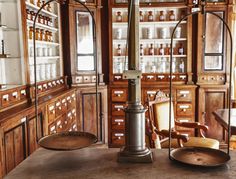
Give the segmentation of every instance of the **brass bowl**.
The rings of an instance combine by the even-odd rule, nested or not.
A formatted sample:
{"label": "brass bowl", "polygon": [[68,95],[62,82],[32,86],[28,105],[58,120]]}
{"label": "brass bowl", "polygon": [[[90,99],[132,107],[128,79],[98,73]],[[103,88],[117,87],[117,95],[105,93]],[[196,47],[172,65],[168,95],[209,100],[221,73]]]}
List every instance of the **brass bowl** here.
{"label": "brass bowl", "polygon": [[97,142],[97,137],[94,135],[90,133],[84,132],[74,131],[70,131],[72,132],[66,132],[56,133],[51,135],[45,136],[40,139],[38,143],[41,147],[52,150],[74,150],[79,149],[90,146],[92,144]]}
{"label": "brass bowl", "polygon": [[226,153],[220,150],[210,148],[196,147],[185,147],[181,148],[173,149],[170,154],[171,159],[178,162],[185,164],[194,166],[207,167],[215,167],[223,165],[226,163],[230,160],[230,156]]}

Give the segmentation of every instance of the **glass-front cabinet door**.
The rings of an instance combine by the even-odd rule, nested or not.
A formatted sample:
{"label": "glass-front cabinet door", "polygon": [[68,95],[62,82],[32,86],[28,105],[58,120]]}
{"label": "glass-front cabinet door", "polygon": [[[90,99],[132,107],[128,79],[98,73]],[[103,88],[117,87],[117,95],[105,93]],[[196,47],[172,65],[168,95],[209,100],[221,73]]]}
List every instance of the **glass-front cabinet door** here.
{"label": "glass-front cabinet door", "polygon": [[[224,48],[224,28],[223,23],[219,18],[214,15],[210,13],[206,13],[205,18],[205,39],[204,58],[204,71],[215,71],[215,70],[219,71],[223,70]],[[216,14],[223,18],[224,18],[224,12],[220,11],[221,12],[213,12]]]}
{"label": "glass-front cabinet door", "polygon": [[91,71],[95,71],[95,63],[94,44],[94,40],[93,42],[94,36],[94,28],[92,18],[89,12],[79,11],[77,11],[76,14],[76,26],[77,46],[77,51],[76,70],[78,72]]}

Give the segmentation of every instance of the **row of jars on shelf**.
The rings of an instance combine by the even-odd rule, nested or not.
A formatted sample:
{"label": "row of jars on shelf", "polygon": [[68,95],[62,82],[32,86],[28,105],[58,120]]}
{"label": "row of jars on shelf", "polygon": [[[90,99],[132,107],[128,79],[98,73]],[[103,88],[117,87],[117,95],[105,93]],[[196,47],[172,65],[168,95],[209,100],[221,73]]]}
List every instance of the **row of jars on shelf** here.
{"label": "row of jars on shelf", "polygon": [[[50,27],[54,27],[53,18],[51,18],[47,16],[45,16],[41,14],[40,13],[37,17],[37,18],[36,22],[40,24],[45,25]],[[31,11],[28,9],[26,9],[27,19],[33,21],[34,21],[36,14],[33,10]]]}
{"label": "row of jars on shelf", "polygon": [[[164,27],[160,28],[156,28],[156,30],[152,27],[144,27],[146,28],[141,28],[141,32],[140,37],[143,39],[149,39],[158,38],[163,39],[170,38],[173,32],[174,27],[168,27],[170,28]],[[120,28],[116,28],[115,31],[114,38],[119,40],[121,39],[125,39],[126,37],[126,32],[124,35],[123,32],[124,29]],[[174,34],[174,38],[181,38],[182,36],[182,29],[181,27],[177,27]],[[154,31],[156,31],[156,35],[155,36]]]}
{"label": "row of jars on shelf", "polygon": [[[25,0],[28,2],[32,4],[38,6],[36,7],[40,7],[43,6],[46,2],[47,1],[37,0]],[[52,8],[50,3],[46,5],[46,7],[45,5],[43,9],[49,12],[52,12]]]}
{"label": "row of jars on shelf", "polygon": [[[50,46],[38,46],[40,47],[36,47],[36,56],[39,57],[49,57],[53,56],[53,48]],[[33,57],[33,46],[29,46],[29,56],[32,57]]]}
{"label": "row of jars on shelf", "polygon": [[[57,72],[56,63],[48,63],[44,64],[37,64],[36,69],[37,81],[41,81],[46,80],[55,79],[57,76]],[[34,76],[35,76],[34,71],[34,66],[32,65],[30,65],[30,79],[31,83],[33,83],[35,79]]]}
{"label": "row of jars on shelf", "polygon": [[[53,33],[51,31],[43,29],[37,28],[35,30],[35,39],[40,41],[53,42]],[[29,28],[29,33],[28,31],[29,35],[29,39],[31,39],[32,41],[33,37],[33,28],[31,25]]]}
{"label": "row of jars on shelf", "polygon": [[[153,43],[150,44],[146,46],[148,47],[144,48],[143,44],[140,44],[140,56],[147,55],[170,55],[171,51],[170,46],[170,44],[167,44],[165,47],[163,44],[159,44],[159,45],[160,46],[155,48]],[[173,54],[176,55],[184,55],[184,50],[183,43],[179,43],[178,45],[177,43],[177,47],[173,47]],[[121,48],[121,46],[119,43],[117,46],[115,55],[118,56],[126,55],[126,50],[125,48]]]}
{"label": "row of jars on shelf", "polygon": [[[145,14],[144,15],[143,11],[140,11],[139,16],[140,23],[141,22],[145,22],[162,21],[173,21],[177,20],[177,15],[176,15],[174,10],[164,11],[162,10],[158,12],[160,13],[154,15],[152,10],[147,12],[149,13]],[[119,12],[116,12],[116,22],[126,22],[127,17],[122,17],[124,16],[121,11],[117,11]],[[182,19],[186,14],[186,11],[182,9],[180,15],[178,19]]]}
{"label": "row of jars on shelf", "polygon": [[[170,59],[166,58],[161,58],[159,59],[157,58],[153,60],[148,60],[148,61],[141,58],[140,63],[140,67],[139,67],[143,74],[144,73],[169,73],[170,69]],[[185,59],[181,58],[173,58],[172,61],[172,72],[175,73],[185,73]],[[127,63],[125,64],[123,60],[118,58],[118,59],[114,61],[113,72],[114,73],[123,73],[124,68],[126,71],[127,69]]]}

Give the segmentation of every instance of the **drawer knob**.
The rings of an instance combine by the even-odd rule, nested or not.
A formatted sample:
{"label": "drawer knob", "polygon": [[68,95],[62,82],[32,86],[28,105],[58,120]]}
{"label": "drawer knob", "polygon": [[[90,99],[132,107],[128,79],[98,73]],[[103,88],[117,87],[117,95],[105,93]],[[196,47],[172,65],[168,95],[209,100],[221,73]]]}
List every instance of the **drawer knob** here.
{"label": "drawer knob", "polygon": [[121,139],[121,137],[118,137],[118,139]]}
{"label": "drawer knob", "polygon": [[187,95],[185,94],[183,94],[182,97],[187,97]]}
{"label": "drawer knob", "polygon": [[119,121],[118,125],[121,125]]}
{"label": "drawer knob", "polygon": [[186,109],[182,109],[183,112],[186,112]]}

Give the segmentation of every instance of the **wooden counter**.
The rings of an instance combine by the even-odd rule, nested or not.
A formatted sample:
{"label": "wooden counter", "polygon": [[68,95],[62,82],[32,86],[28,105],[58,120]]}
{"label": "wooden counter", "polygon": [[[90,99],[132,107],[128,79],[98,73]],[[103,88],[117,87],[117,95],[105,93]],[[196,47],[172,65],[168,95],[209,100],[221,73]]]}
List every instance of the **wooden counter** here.
{"label": "wooden counter", "polygon": [[91,178],[102,179],[122,179],[126,178],[147,179],[157,178],[164,179],[164,178],[173,179],[181,178],[182,179],[189,178],[193,179],[208,178],[220,179],[225,178],[235,178],[236,174],[236,152],[231,152],[231,160],[225,165],[215,168],[202,168],[186,166],[173,162],[168,159],[168,150],[154,150],[153,152],[154,162],[149,164],[117,163],[117,153],[120,149],[105,149],[89,148],[72,151],[51,151],[40,148],[34,153],[19,165],[4,178],[7,179],[33,179],[40,178],[49,179],[47,178],[60,179],[72,178],[79,179]]}

